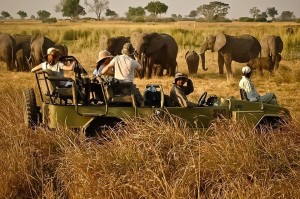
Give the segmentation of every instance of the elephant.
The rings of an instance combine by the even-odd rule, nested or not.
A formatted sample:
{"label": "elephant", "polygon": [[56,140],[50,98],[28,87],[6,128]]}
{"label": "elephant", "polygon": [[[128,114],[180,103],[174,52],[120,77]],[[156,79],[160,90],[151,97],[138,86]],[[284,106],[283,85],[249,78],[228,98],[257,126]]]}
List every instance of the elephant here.
{"label": "elephant", "polygon": [[60,49],[61,53],[61,55],[68,55],[68,50],[66,46],[62,44],[60,44],[56,45],[55,42],[48,38],[43,35],[37,34],[39,35],[32,35],[30,42],[30,64],[32,68],[37,65],[43,62],[44,60],[44,58],[47,54],[47,49],[51,47],[57,48]]}
{"label": "elephant", "polygon": [[200,54],[202,62],[202,67],[206,72],[207,68],[205,66],[205,50],[209,50],[218,52],[218,60],[219,74],[224,74],[224,63],[227,71],[227,77],[232,77],[232,71],[231,64],[233,60],[240,63],[245,63],[257,57],[261,51],[261,47],[259,41],[254,37],[250,35],[232,36],[220,33],[215,36],[210,34],[200,48]]}
{"label": "elephant", "polygon": [[106,38],[102,38],[101,37],[102,41],[100,41],[100,45],[102,49],[106,50],[111,53],[111,55],[115,56],[117,55],[121,55],[121,51],[125,43],[129,43],[130,41],[130,37],[121,36],[117,36],[117,37]]}
{"label": "elephant", "polygon": [[136,57],[138,61],[141,61],[143,69],[140,75],[141,79],[142,77],[151,78],[152,74],[152,69],[157,76],[162,76],[165,68],[169,76],[175,76],[175,72],[177,65],[177,61],[176,61],[178,50],[178,46],[174,38],[167,34],[162,33],[162,34],[154,32],[152,33],[143,33],[133,32],[130,38],[130,41],[135,49],[137,54]]}
{"label": "elephant", "polygon": [[31,35],[25,35],[17,34],[12,36],[14,37],[16,44],[16,56],[15,56],[17,67],[17,71],[29,71],[29,67],[30,49],[30,43]]}
{"label": "elephant", "polygon": [[260,44],[262,49],[261,52],[262,57],[266,57],[270,56],[272,57],[272,61],[274,64],[275,70],[278,69],[279,65],[279,63],[281,60],[281,55],[280,55],[283,49],[283,42],[280,36],[272,35],[267,35],[269,36],[265,36],[261,39]]}
{"label": "elephant", "polygon": [[185,59],[187,63],[188,67],[189,74],[197,74],[198,67],[199,63],[199,55],[194,51],[188,51],[185,55]]}
{"label": "elephant", "polygon": [[54,47],[58,49],[59,49],[60,53],[60,56],[68,56],[68,47],[66,45],[62,44],[59,44]]}
{"label": "elephant", "polygon": [[26,42],[23,42],[20,49],[16,52],[16,57],[15,55],[17,67],[17,71],[29,71],[30,69],[29,61],[30,53],[30,42],[28,41],[24,41]]}
{"label": "elephant", "polygon": [[[267,56],[269,57],[260,57],[253,59],[250,60],[247,64],[251,69],[252,70],[259,70],[261,75],[263,75],[263,70],[268,70],[272,75],[273,73],[274,67],[274,63],[271,56]],[[281,58],[280,54],[279,55]]]}
{"label": "elephant", "polygon": [[15,40],[11,35],[4,33],[0,33],[0,60],[5,62],[8,71],[11,71],[16,68],[15,64],[15,60],[16,46]]}

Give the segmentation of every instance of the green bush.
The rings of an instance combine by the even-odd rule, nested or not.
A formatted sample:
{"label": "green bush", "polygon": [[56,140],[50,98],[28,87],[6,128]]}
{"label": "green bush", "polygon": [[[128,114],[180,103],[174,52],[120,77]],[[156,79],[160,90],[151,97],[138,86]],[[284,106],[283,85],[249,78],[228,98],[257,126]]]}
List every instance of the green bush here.
{"label": "green bush", "polygon": [[246,22],[252,22],[255,20],[253,18],[247,17],[241,17],[240,16],[239,21]]}
{"label": "green bush", "polygon": [[268,20],[264,17],[259,17],[255,19],[255,22],[266,22]]}
{"label": "green bush", "polygon": [[132,22],[140,23],[144,23],[145,21],[144,17],[138,16],[140,17],[136,17],[132,19]]}
{"label": "green bush", "polygon": [[58,20],[54,17],[50,18],[46,18],[42,20],[42,23],[56,23],[57,21]]}

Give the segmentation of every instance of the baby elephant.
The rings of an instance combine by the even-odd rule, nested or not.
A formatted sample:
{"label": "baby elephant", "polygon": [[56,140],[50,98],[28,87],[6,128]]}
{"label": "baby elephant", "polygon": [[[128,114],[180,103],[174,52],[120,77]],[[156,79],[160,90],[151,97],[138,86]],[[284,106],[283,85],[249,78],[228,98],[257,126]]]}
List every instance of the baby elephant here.
{"label": "baby elephant", "polygon": [[271,57],[257,57],[259,58],[251,59],[247,64],[251,69],[252,70],[256,70],[260,71],[260,74],[263,75],[263,70],[267,70],[272,74],[273,74],[274,66],[274,64]]}

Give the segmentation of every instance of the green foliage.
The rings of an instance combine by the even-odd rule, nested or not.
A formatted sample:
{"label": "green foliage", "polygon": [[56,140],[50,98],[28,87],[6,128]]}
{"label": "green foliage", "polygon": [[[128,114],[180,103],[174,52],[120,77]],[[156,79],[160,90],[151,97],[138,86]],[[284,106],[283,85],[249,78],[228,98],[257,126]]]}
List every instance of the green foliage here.
{"label": "green foliage", "polygon": [[60,10],[60,11],[64,17],[70,17],[72,20],[77,19],[78,19],[80,15],[85,15],[86,13],[84,8],[80,5],[79,6],[80,0],[62,0],[60,5],[61,7],[56,10]]}
{"label": "green foliage", "polygon": [[153,1],[149,2],[147,6],[144,8],[155,17],[159,14],[166,13],[168,9],[168,6],[165,4],[159,1]]}
{"label": "green foliage", "polygon": [[140,16],[136,17],[135,16],[132,20],[132,22],[140,23],[144,23],[145,21],[144,17]]}
{"label": "green foliage", "polygon": [[25,19],[23,18],[27,17],[27,13],[23,11],[19,10],[21,11],[18,11],[17,13],[20,17],[21,19]]}
{"label": "green foliage", "polygon": [[224,18],[228,13],[228,11],[230,8],[229,4],[223,3],[218,1],[214,1],[207,4],[200,5],[197,9],[197,13],[198,11],[199,15],[201,15],[205,16],[206,19],[210,21],[217,17],[220,18]]}
{"label": "green foliage", "polygon": [[49,11],[44,10],[40,10],[37,12],[38,18],[39,19],[43,20],[49,18],[51,14],[52,13],[47,12]]}
{"label": "green foliage", "polygon": [[241,17],[240,16],[239,21],[246,22],[252,22],[255,20],[253,18],[247,17]]}
{"label": "green foliage", "polygon": [[268,15],[269,16],[273,19],[276,17],[274,16],[279,14],[278,13],[276,9],[274,8],[276,7],[269,7],[269,9],[268,7],[266,11]]}
{"label": "green foliage", "polygon": [[279,17],[280,20],[285,21],[291,21],[294,15],[293,16],[293,12],[289,11],[284,11],[280,14],[282,15]]}
{"label": "green foliage", "polygon": [[258,22],[265,22],[268,20],[266,18],[262,16],[259,16],[253,21]]}
{"label": "green foliage", "polygon": [[4,11],[2,11],[1,14],[2,17],[5,18],[9,18],[11,16],[8,12]]}
{"label": "green foliage", "polygon": [[31,15],[30,19],[34,19],[37,18],[33,15]]}
{"label": "green foliage", "polygon": [[171,17],[173,18],[177,18],[177,14],[172,14]]}
{"label": "green foliage", "polygon": [[145,12],[144,8],[140,6],[138,7],[130,7],[128,8],[128,12],[126,14],[128,19],[132,19],[136,17],[141,17],[145,16],[146,13]]}
{"label": "green foliage", "polygon": [[116,12],[109,9],[106,9],[105,15],[108,17],[118,17],[118,14]]}
{"label": "green foliage", "polygon": [[255,20],[257,18],[260,13],[260,10],[256,7],[254,7],[250,9],[249,12],[253,17]]}
{"label": "green foliage", "polygon": [[42,20],[42,23],[56,23],[57,21],[58,20],[54,17],[50,18],[46,18]]}
{"label": "green foliage", "polygon": [[[89,7],[89,12],[94,12],[96,15],[98,20],[102,19],[101,18],[101,15],[102,11],[106,10],[108,9],[109,1],[107,0],[92,0],[95,2],[91,3],[90,3],[86,0],[85,1],[84,0],[85,4],[85,5]],[[112,16],[111,14],[110,16]]]}
{"label": "green foliage", "polygon": [[187,16],[191,18],[196,18],[198,14],[197,10],[193,10],[189,12],[191,13]]}

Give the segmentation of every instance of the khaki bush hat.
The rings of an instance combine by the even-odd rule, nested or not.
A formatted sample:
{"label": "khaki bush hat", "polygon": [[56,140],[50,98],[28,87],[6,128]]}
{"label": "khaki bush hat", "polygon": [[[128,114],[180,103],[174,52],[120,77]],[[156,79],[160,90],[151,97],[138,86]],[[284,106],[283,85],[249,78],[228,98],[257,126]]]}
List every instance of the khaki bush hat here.
{"label": "khaki bush hat", "polygon": [[106,58],[110,58],[113,57],[108,51],[104,50],[102,51],[100,51],[98,55],[98,59],[96,63],[97,63]]}
{"label": "khaki bush hat", "polygon": [[176,83],[177,79],[181,79],[180,78],[187,80],[188,78],[186,74],[182,73],[177,73],[175,74],[174,85]]}
{"label": "khaki bush hat", "polygon": [[133,47],[131,43],[125,43],[123,46],[123,48],[121,52],[123,53],[121,54],[129,55],[133,54],[135,49]]}

